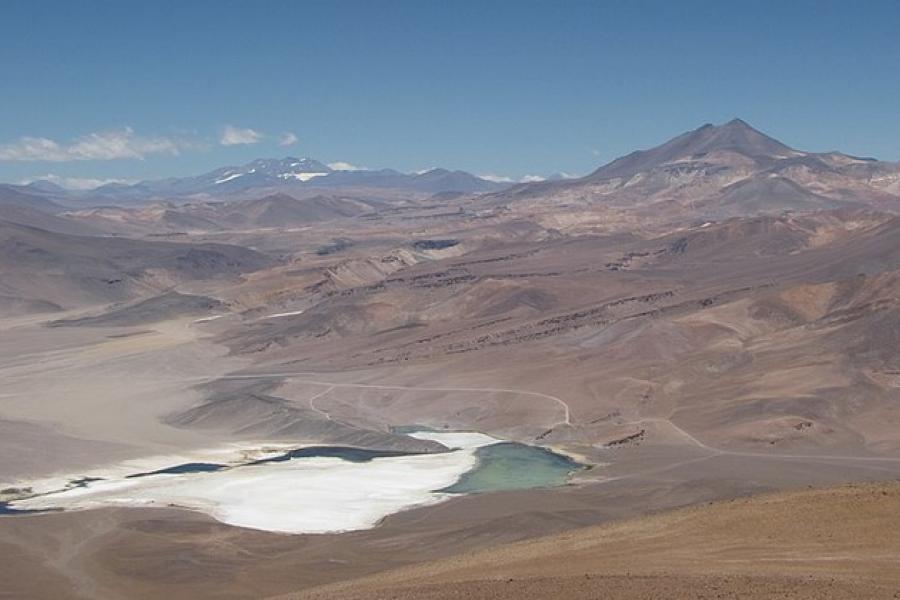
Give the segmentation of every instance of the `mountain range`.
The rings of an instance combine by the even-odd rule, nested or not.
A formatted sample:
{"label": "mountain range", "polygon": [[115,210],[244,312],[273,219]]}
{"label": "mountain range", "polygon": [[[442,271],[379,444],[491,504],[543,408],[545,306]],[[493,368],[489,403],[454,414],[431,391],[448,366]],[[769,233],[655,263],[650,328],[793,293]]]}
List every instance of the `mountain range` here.
{"label": "mountain range", "polygon": [[[563,589],[558,578],[560,537],[524,557],[517,572],[470,571],[484,595],[452,587],[452,597],[541,598],[569,588],[573,598],[604,597],[610,587],[586,568],[605,552],[620,552],[637,531],[650,540],[608,568],[633,574],[634,557],[659,545],[659,531],[671,531],[664,553],[683,547],[685,519],[714,526],[691,538],[706,554],[734,565],[734,547],[761,523],[773,523],[734,572],[743,577],[776,551],[800,590],[813,585],[794,558],[811,555],[827,598],[871,598],[867,590],[832,587],[841,572],[856,579],[863,564],[880,573],[896,572],[877,533],[895,521],[899,492],[847,486],[824,513],[802,498],[788,512],[768,495],[755,506],[769,508],[747,527],[745,499],[662,519],[675,530],[640,523],[576,538],[570,528],[767,491],[900,478],[900,165],[841,154],[800,151],[736,120],[702,127],[599,167],[585,177],[464,191],[472,176],[433,170],[419,175],[335,171],[311,159],[262,160],[193,177],[72,194],[47,183],[0,187],[0,480],[0,513],[32,500],[93,494],[96,487],[129,491],[82,512],[76,506],[46,514],[0,514],[1,581],[49,582],[43,598],[75,598],[69,590],[117,598],[282,598],[303,586],[347,580],[428,559],[557,532],[587,548]],[[167,486],[232,469],[249,477],[260,493],[277,495],[279,485],[265,482],[268,459],[238,466],[219,449],[292,460],[298,445],[386,453],[433,452],[432,442],[405,435],[411,425],[441,432],[479,432],[573,459],[585,465],[552,487],[468,494],[391,516],[367,531],[293,537],[234,526],[201,503],[196,513],[164,496],[149,496],[132,510],[131,483]],[[822,538],[808,517],[825,522],[855,520],[858,537]],[[537,594],[523,594],[536,557],[550,564]],[[374,589],[352,597],[428,597],[413,587],[408,595]],[[858,510],[865,497],[881,506],[875,520]],[[500,470],[524,471],[501,453]],[[310,507],[292,500],[281,505],[291,514]],[[11,588],[14,597],[37,597],[21,586]],[[784,577],[770,588],[785,598]],[[642,597],[663,597],[661,583]],[[705,596],[723,595],[719,579]],[[670,568],[684,569],[683,551]],[[695,587],[675,597],[698,598]]]}
{"label": "mountain range", "polygon": [[69,208],[139,205],[163,200],[180,204],[188,201],[253,199],[279,193],[295,196],[322,195],[352,196],[362,200],[406,194],[435,195],[444,199],[469,194],[483,194],[480,203],[493,206],[526,201],[549,208],[566,203],[614,209],[641,210],[652,206],[654,213],[671,217],[689,213],[694,217],[719,218],[749,214],[864,206],[892,212],[900,212],[900,164],[832,152],[817,153],[797,150],[759,131],[742,120],[736,119],[721,125],[706,124],[651,149],[637,151],[617,159],[580,178],[550,177],[546,181],[516,184],[489,181],[466,172],[437,169],[409,174],[393,170],[337,170],[312,158],[259,159],[238,167],[223,167],[198,176],[147,181],[131,185],[112,183],[87,192],[71,192],[43,180],[26,185],[0,185],[0,206],[22,206],[57,213]]}
{"label": "mountain range", "polygon": [[399,191],[425,194],[446,193],[475,193],[501,190],[510,185],[481,178],[464,171],[436,168],[417,173],[403,173],[392,169],[370,170],[338,170],[311,158],[286,157],[281,159],[258,159],[243,165],[224,167],[196,176],[145,181],[134,184],[110,183],[91,190],[77,192],[65,189],[51,182],[41,180],[25,185],[0,185],[0,203],[21,202],[15,198],[39,197],[67,206],[103,205],[107,204],[126,205],[159,200],[179,200],[230,197],[248,194],[262,195],[282,191],[305,191],[311,189],[331,189],[354,188]]}

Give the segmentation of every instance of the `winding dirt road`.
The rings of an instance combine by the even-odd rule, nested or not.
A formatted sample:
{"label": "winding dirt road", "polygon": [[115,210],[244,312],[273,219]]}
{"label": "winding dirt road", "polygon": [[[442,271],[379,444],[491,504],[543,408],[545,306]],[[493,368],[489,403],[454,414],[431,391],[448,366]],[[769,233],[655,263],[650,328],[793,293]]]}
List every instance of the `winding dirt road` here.
{"label": "winding dirt road", "polygon": [[563,410],[563,419],[550,426],[571,425],[571,413],[569,405],[561,399],[555,396],[527,390],[503,388],[438,387],[403,386],[372,384],[342,383],[310,379],[298,379],[309,376],[318,374],[306,372],[285,372],[279,373],[243,374],[229,375],[211,378],[202,378],[203,381],[210,381],[222,379],[232,380],[239,379],[292,379],[298,382],[313,385],[328,386],[332,389],[337,388],[352,388],[367,389],[445,392],[480,393],[509,393],[542,398],[555,402]]}

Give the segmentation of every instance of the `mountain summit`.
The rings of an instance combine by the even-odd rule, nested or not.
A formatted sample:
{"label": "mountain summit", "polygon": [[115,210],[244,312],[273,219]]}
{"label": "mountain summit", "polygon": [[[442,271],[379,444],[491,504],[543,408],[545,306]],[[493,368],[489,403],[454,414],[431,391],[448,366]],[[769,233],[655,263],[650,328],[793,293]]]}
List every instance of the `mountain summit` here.
{"label": "mountain summit", "polygon": [[650,170],[669,163],[702,160],[709,154],[726,152],[740,155],[753,160],[761,165],[776,159],[781,159],[803,154],[753,128],[743,120],[737,118],[721,125],[706,124],[694,130],[683,134],[655,148],[631,153],[597,169],[588,178],[594,180],[631,177],[638,173]]}
{"label": "mountain summit", "polygon": [[797,150],[757,130],[740,118],[719,125],[705,124],[653,148],[634,152],[609,162],[583,178],[523,184],[491,196],[490,201],[496,204],[527,197],[531,203],[552,206],[574,200],[593,207],[608,206],[617,210],[644,211],[645,218],[666,220],[721,219],[737,216],[809,212],[844,207],[874,206],[881,210],[900,211],[900,165],[855,157],[837,152],[816,153]]}
{"label": "mountain summit", "polygon": [[325,176],[333,171],[329,167],[314,159],[288,157],[281,159],[258,159],[239,167],[224,167],[193,179],[192,184],[201,187],[228,185],[232,187],[246,188],[255,185],[275,184],[285,181],[296,181],[305,182],[317,177]]}

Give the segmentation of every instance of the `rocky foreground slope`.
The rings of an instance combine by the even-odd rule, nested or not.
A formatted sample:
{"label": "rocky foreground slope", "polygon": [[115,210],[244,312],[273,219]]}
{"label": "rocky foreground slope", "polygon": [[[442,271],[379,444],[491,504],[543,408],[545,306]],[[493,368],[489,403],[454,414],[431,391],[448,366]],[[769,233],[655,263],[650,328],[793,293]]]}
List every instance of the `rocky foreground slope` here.
{"label": "rocky foreground slope", "polygon": [[504,546],[293,595],[280,596],[279,600],[402,600],[416,598],[446,600],[458,598],[536,600],[546,598],[640,600],[652,598],[685,599],[768,599],[834,600],[850,598],[893,599],[900,590],[900,532],[894,516],[900,508],[900,484],[880,484],[783,493],[729,501],[615,523],[518,544]]}

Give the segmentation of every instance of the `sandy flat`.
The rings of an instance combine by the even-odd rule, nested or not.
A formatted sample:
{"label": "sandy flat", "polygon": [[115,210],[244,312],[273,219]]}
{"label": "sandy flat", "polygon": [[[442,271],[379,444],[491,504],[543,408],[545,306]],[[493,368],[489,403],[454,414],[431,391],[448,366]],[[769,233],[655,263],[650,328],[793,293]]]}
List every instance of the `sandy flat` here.
{"label": "sandy flat", "polygon": [[200,450],[232,441],[167,426],[160,419],[171,411],[191,406],[204,397],[196,388],[199,383],[245,365],[247,360],[227,356],[227,349],[203,339],[188,319],[155,324],[143,335],[123,336],[134,329],[124,328],[47,328],[38,323],[15,324],[0,335],[0,380],[4,390],[0,402],[0,421],[7,422],[5,441],[11,450],[0,454],[0,481],[23,478],[39,478],[105,466],[117,461]]}

